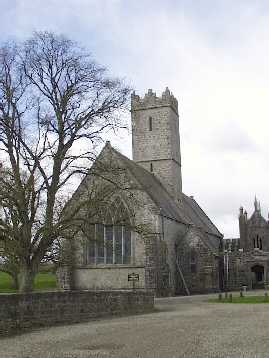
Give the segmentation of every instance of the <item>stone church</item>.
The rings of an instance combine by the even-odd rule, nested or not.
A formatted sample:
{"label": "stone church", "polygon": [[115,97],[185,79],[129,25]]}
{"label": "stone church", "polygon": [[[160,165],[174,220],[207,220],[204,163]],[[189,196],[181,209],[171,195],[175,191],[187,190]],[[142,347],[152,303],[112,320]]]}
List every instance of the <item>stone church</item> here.
{"label": "stone church", "polygon": [[[108,182],[111,189],[115,183],[110,177],[116,177],[118,190],[108,190],[105,204],[98,211],[88,219],[88,233],[78,232],[74,248],[75,256],[72,273],[74,289],[131,289],[134,282],[128,281],[128,275],[135,273],[139,280],[135,284],[135,288],[152,289],[159,296],[211,292],[219,291],[223,284],[222,235],[193,197],[183,193],[182,188],[181,161],[178,104],[177,100],[167,87],[160,97],[150,89],[143,98],[133,93],[131,99],[132,141],[133,159],[129,159],[107,143],[72,197],[70,204],[79,202],[88,192],[95,193],[103,191],[91,189],[106,187],[104,176],[96,175],[96,167],[117,167],[118,172],[110,175]],[[87,211],[83,210],[83,215],[87,218]],[[122,190],[123,185],[129,190]]]}
{"label": "stone church", "polygon": [[241,207],[239,211],[239,231],[240,237],[238,238],[224,240],[224,283],[227,290],[241,289],[243,285],[246,286],[250,289],[265,288],[269,282],[269,221],[264,218],[261,213],[261,207],[255,196],[254,207],[254,211],[249,218],[246,211]]}

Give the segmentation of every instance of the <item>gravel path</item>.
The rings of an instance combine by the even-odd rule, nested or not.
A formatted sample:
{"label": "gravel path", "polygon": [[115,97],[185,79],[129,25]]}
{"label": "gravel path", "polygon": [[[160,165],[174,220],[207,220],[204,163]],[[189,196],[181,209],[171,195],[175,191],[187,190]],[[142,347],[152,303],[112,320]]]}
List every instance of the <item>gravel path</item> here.
{"label": "gravel path", "polygon": [[93,322],[59,327],[48,328],[17,336],[0,340],[0,358],[104,358],[108,357],[119,358],[184,358],[244,358],[264,358],[269,357],[269,304],[248,305],[230,304],[217,304],[207,303],[208,296],[196,296],[159,299],[155,301],[158,312],[137,316],[98,320]]}

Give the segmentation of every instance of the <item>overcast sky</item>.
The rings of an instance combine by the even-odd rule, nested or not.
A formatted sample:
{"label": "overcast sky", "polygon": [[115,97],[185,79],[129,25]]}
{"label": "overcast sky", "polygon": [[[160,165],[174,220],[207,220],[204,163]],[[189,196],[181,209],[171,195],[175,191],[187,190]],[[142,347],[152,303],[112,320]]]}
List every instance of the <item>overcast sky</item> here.
{"label": "overcast sky", "polygon": [[[253,208],[254,194],[260,199],[263,213],[266,218],[269,205],[268,181],[269,177],[269,149],[268,144],[269,132],[269,1],[211,0],[48,0],[0,0],[1,6],[0,41],[26,38],[35,30],[48,30],[64,34],[77,41],[90,50],[98,62],[108,67],[113,74],[125,78],[141,96],[150,87],[160,95],[167,85],[179,101],[182,154],[183,188],[185,193],[194,197],[227,238],[238,236],[238,211],[242,204],[251,215]],[[126,155],[131,156],[131,139],[127,132],[118,140],[112,139],[112,143]]]}

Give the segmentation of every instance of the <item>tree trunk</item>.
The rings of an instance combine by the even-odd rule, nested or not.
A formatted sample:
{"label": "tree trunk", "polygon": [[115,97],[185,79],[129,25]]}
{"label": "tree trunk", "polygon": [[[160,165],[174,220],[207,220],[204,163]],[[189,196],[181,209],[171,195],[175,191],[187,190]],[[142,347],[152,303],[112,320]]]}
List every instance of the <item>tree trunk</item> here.
{"label": "tree trunk", "polygon": [[13,274],[12,277],[13,282],[12,283],[12,288],[16,289],[17,291],[19,288],[19,283],[18,276],[17,274]]}
{"label": "tree trunk", "polygon": [[19,292],[30,292],[33,290],[33,286],[35,274],[32,268],[28,266],[22,266],[20,269],[18,276],[18,280]]}

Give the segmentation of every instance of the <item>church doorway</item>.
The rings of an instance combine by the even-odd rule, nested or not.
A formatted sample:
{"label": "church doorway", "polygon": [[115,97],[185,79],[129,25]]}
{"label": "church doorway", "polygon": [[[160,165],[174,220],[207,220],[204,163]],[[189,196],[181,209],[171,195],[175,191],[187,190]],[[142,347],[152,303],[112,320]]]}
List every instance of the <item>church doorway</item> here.
{"label": "church doorway", "polygon": [[261,265],[255,265],[251,268],[252,276],[252,288],[264,288],[264,267]]}

